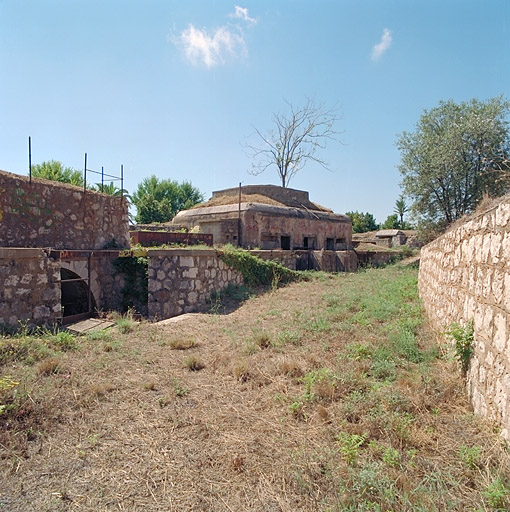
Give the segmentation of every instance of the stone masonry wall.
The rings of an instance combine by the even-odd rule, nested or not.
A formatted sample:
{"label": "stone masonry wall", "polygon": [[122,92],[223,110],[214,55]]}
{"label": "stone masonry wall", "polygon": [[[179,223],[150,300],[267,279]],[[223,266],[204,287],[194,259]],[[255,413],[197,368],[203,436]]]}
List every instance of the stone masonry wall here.
{"label": "stone masonry wall", "polygon": [[0,248],[0,326],[17,327],[21,324],[36,325],[52,325],[61,318],[60,263],[54,259],[50,258],[47,250],[39,249],[28,249]]}
{"label": "stone masonry wall", "polygon": [[243,280],[242,275],[237,271],[230,268],[219,258],[214,250],[201,249],[197,250],[179,249],[170,249],[166,250],[148,250],[149,265],[148,272],[149,279],[148,288],[148,312],[151,319],[164,319],[188,312],[195,311],[207,301],[212,293],[226,287],[229,283],[242,284]]}
{"label": "stone masonry wall", "polygon": [[487,211],[471,218],[461,225],[453,229],[422,249],[419,276],[419,291],[427,313],[433,325],[438,331],[442,331],[454,322],[463,324],[474,321],[474,351],[468,373],[468,392],[476,413],[489,417],[501,425],[503,436],[510,440],[510,244],[510,196],[506,196],[498,204]]}
{"label": "stone masonry wall", "polygon": [[113,244],[123,248],[129,247],[127,200],[83,189],[71,185],[33,178],[31,184],[28,177],[7,173],[0,170],[0,247],[50,247],[56,249],[101,249]]}

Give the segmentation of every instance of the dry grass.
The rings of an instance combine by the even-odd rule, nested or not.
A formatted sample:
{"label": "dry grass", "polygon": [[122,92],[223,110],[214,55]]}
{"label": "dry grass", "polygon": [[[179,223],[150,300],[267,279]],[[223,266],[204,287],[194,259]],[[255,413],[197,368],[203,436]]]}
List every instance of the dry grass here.
{"label": "dry grass", "polygon": [[[466,401],[462,379],[454,362],[441,359],[417,362],[399,358],[385,368],[384,335],[390,328],[382,312],[366,317],[369,301],[348,293],[372,293],[378,276],[388,275],[390,285],[398,278],[392,269],[385,269],[356,275],[342,275],[291,284],[275,292],[250,299],[230,315],[196,315],[183,322],[163,325],[141,324],[136,330],[123,335],[113,330],[117,349],[106,352],[96,342],[83,340],[78,351],[58,354],[65,372],[42,374],[21,363],[2,367],[0,375],[8,373],[20,385],[0,395],[12,408],[0,416],[0,510],[10,511],[226,511],[308,511],[391,510],[395,511],[494,510],[498,499],[497,475],[508,485],[510,460],[492,425],[472,415]],[[394,313],[394,321],[403,312],[412,319],[415,298],[409,287],[399,288],[404,301]],[[201,340],[191,350],[170,350],[166,340]],[[434,340],[420,325],[420,347],[425,352]],[[262,348],[254,342],[254,327],[273,341]],[[187,362],[191,356],[204,366],[201,371],[189,371]],[[302,332],[299,344],[289,334]],[[373,376],[389,374],[391,379]],[[245,350],[250,343],[256,350]]]}
{"label": "dry grass", "polygon": [[[238,195],[225,195],[210,199],[206,202],[195,205],[190,208],[193,209],[204,207],[219,206],[238,204],[239,199]],[[255,203],[266,204],[276,206],[288,206],[285,204],[269,197],[258,194],[246,194],[242,193],[241,198],[242,203],[248,202]],[[305,206],[310,209],[327,212],[333,212],[330,209],[309,201]],[[300,207],[300,204],[296,204],[295,207]]]}

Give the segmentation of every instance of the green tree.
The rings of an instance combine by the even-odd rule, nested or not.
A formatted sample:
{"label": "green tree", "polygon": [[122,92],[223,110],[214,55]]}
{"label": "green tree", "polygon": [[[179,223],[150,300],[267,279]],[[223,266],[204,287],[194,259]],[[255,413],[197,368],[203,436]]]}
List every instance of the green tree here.
{"label": "green tree", "polygon": [[112,182],[108,183],[96,183],[94,187],[97,191],[106,194],[118,197],[122,196],[127,198],[131,203],[132,199],[129,193],[126,189],[122,189]]}
{"label": "green tree", "polygon": [[413,200],[412,209],[417,218],[428,223],[445,226],[475,209],[483,194],[494,196],[502,195],[507,191],[510,180],[506,170],[510,146],[507,117],[510,105],[502,96],[485,101],[475,99],[458,104],[452,101],[440,102],[438,107],[424,111],[417,124],[414,132],[402,132],[396,144],[401,153],[400,171],[403,177],[402,184],[405,194]]}
{"label": "green tree", "polygon": [[389,215],[382,225],[381,224],[380,229],[397,229],[402,228],[402,226],[399,222],[398,215],[396,214],[391,214],[393,215]]}
{"label": "green tree", "polygon": [[64,166],[61,162],[54,160],[49,161],[44,161],[41,163],[32,166],[32,176],[70,184],[82,187],[84,183],[83,176],[81,172],[73,168]]}
{"label": "green tree", "polygon": [[158,179],[154,174],[141,182],[132,196],[132,201],[137,209],[137,213],[135,217],[136,222],[141,223],[166,222],[170,220],[181,210],[186,209],[200,202],[204,199],[200,191],[188,182],[183,182],[180,184],[176,181],[166,179],[162,180]]}
{"label": "green tree", "polygon": [[409,208],[405,201],[405,200],[402,194],[397,200],[395,206],[394,211],[395,213],[398,217],[400,224],[399,228],[404,229],[404,216],[409,210]]}
{"label": "green tree", "polygon": [[360,233],[377,230],[379,227],[376,222],[375,219],[371,213],[366,213],[356,211],[352,212],[347,212],[346,215],[351,218],[352,222],[352,231],[355,233]]}

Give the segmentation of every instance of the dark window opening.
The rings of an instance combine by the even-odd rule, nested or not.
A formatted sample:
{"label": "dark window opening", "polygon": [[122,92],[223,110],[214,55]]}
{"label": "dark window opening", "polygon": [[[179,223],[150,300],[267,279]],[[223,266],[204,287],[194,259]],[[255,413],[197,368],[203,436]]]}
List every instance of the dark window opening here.
{"label": "dark window opening", "polygon": [[80,276],[70,270],[62,268],[60,272],[61,274],[61,304],[63,317],[96,311],[96,302],[91,292],[90,294],[90,310],[89,307],[89,289],[87,281],[80,278]]}
{"label": "dark window opening", "polygon": [[326,250],[329,250],[334,251],[335,249],[335,240],[332,238],[326,238]]}
{"label": "dark window opening", "polygon": [[347,243],[345,238],[337,238],[336,241],[335,246],[336,244],[336,250],[346,250],[347,248]]}
{"label": "dark window opening", "polygon": [[281,249],[286,250],[290,250],[290,236],[281,236]]}

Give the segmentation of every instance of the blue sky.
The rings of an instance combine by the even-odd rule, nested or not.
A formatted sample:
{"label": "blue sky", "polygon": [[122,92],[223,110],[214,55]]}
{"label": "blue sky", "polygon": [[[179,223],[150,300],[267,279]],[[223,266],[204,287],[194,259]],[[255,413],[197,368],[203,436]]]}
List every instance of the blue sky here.
{"label": "blue sky", "polygon": [[329,108],[336,107],[341,118],[336,125],[342,143],[330,143],[321,156],[330,163],[331,173],[312,163],[292,179],[290,187],[310,191],[310,199],[341,213],[351,210],[370,211],[381,223],[391,212],[400,193],[399,154],[394,144],[399,133],[412,130],[423,110],[435,107],[440,100],[487,99],[501,94],[510,99],[510,2],[506,0],[266,0],[233,2],[206,0],[0,0],[0,169],[26,175],[28,164],[28,136],[32,137],[32,163],[53,159],[82,170],[85,151],[88,155],[88,167],[116,174],[124,164],[125,186],[131,193],[143,178],[152,174],[180,181],[189,180],[208,197],[213,190],[245,184],[280,184],[275,169],[255,177],[248,173],[253,163],[242,146],[253,141],[254,128],[270,130],[273,112],[285,112],[286,100],[299,107],[310,97]]}

